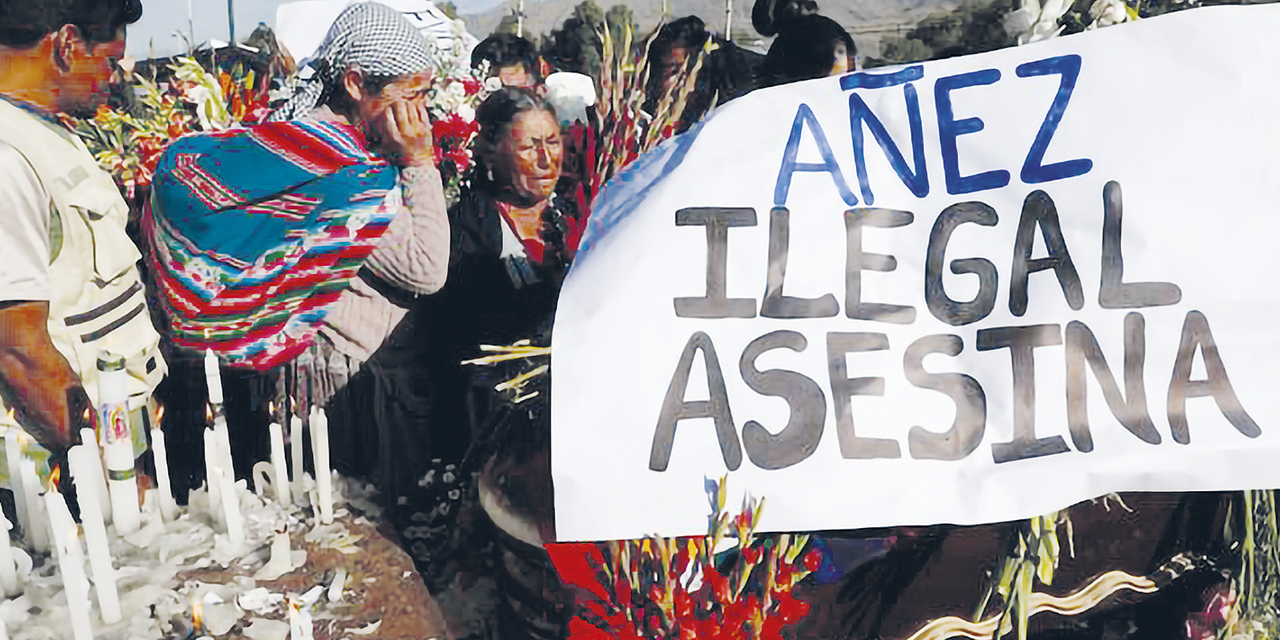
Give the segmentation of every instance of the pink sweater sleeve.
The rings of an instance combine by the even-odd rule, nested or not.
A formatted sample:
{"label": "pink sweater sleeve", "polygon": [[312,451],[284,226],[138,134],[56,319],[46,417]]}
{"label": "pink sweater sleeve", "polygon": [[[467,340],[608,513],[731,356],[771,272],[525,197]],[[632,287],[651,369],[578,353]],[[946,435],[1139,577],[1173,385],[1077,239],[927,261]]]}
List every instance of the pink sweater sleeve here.
{"label": "pink sweater sleeve", "polygon": [[378,246],[365,263],[375,275],[392,285],[412,293],[422,295],[434,293],[444,285],[448,269],[450,249],[450,230],[441,178],[436,167],[407,167],[401,170],[400,182],[402,197],[401,208],[384,234]]}

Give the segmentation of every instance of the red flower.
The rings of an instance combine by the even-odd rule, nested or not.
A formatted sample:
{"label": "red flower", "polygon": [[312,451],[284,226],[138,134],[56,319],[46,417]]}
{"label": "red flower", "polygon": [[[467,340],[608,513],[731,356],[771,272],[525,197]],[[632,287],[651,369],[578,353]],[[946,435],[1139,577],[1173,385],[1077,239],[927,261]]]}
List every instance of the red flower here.
{"label": "red flower", "polygon": [[453,163],[458,173],[463,173],[471,166],[471,158],[465,148],[458,147],[449,150],[446,155]]}
{"label": "red flower", "polygon": [[433,121],[432,132],[438,142],[456,138],[459,142],[466,142],[472,134],[479,130],[476,123],[467,121],[456,114],[452,114],[447,117]]}
{"label": "red flower", "polygon": [[806,569],[811,572],[816,572],[820,566],[822,558],[821,554],[817,549],[813,549],[804,556],[803,563]]}
{"label": "red flower", "polygon": [[245,122],[252,124],[260,123],[264,121],[271,112],[270,108],[264,104],[255,104],[246,117]]}
{"label": "red flower", "polygon": [[727,577],[720,575],[718,571],[709,565],[704,568],[705,580],[711,584],[713,594],[719,602],[726,603],[730,601],[729,581]]}
{"label": "red flower", "polygon": [[788,593],[785,593],[775,596],[778,603],[778,619],[785,624],[793,624],[797,622],[807,615],[810,609],[810,605],[803,601],[796,599]]}
{"label": "red flower", "polygon": [[466,78],[462,80],[465,91],[469,96],[478,94],[482,88],[481,82],[473,78]]}

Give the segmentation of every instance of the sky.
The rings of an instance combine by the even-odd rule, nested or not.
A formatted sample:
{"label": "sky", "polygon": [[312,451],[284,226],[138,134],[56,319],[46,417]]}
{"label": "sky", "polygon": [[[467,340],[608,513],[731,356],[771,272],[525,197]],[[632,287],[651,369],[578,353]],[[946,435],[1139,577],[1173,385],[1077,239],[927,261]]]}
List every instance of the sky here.
{"label": "sky", "polygon": [[[127,45],[129,55],[138,58],[152,58],[152,42],[156,56],[167,56],[187,50],[185,41],[175,33],[188,34],[188,6],[190,6],[195,39],[199,43],[212,39],[227,41],[229,37],[227,0],[143,0],[144,14],[139,22],[129,27]],[[244,40],[261,21],[273,27],[277,8],[288,0],[230,0],[234,7],[237,40]],[[504,0],[453,0],[460,13],[482,13],[499,4]]]}

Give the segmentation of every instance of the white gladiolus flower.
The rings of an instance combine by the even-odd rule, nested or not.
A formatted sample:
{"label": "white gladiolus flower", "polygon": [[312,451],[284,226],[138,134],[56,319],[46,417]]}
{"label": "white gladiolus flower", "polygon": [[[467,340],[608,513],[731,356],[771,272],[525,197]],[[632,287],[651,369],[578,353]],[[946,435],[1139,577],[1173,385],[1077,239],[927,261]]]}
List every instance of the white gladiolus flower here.
{"label": "white gladiolus flower", "polygon": [[1090,15],[1094,21],[1086,28],[1091,29],[1108,26],[1125,22],[1129,20],[1129,15],[1123,0],[1096,0],[1090,9]]}
{"label": "white gladiolus flower", "polygon": [[1024,0],[1020,8],[1005,15],[1003,22],[1003,26],[1007,34],[1016,37],[1030,30],[1035,23],[1040,13],[1040,7],[1037,0]]}
{"label": "white gladiolus flower", "polygon": [[1021,7],[1005,16],[1003,25],[1007,33],[1016,38],[1019,45],[1051,39],[1059,35],[1063,29],[1058,23],[1061,17],[1069,10],[1071,3],[1065,0],[1045,0],[1042,6],[1037,0],[1024,0]]}

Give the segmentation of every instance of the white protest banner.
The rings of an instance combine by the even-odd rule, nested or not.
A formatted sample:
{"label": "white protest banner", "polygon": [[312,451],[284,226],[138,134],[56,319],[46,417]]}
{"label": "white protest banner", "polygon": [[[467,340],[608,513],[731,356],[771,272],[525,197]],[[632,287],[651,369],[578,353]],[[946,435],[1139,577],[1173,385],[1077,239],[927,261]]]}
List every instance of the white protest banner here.
{"label": "white protest banner", "polygon": [[743,494],[766,498],[761,528],[778,531],[1004,521],[1041,514],[1114,491],[1229,490],[1280,486],[1279,291],[1270,281],[1280,230],[1280,81],[1280,50],[1271,43],[1280,26],[1280,6],[1201,9],[987,54],[819,80],[756,92],[729,104],[698,130],[673,140],[606,188],[561,298],[553,347],[553,467],[558,535],[562,541],[703,533],[710,511],[703,480],[729,473],[732,508]]}

